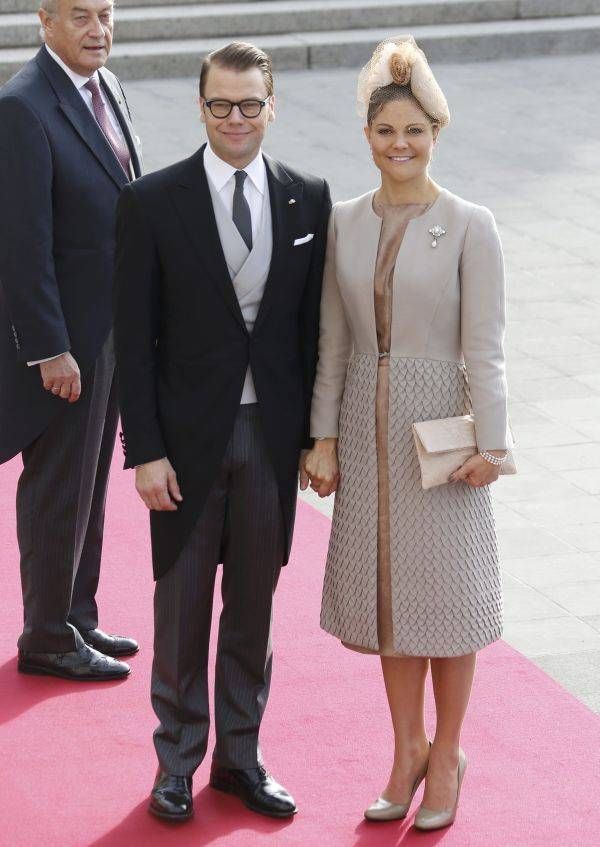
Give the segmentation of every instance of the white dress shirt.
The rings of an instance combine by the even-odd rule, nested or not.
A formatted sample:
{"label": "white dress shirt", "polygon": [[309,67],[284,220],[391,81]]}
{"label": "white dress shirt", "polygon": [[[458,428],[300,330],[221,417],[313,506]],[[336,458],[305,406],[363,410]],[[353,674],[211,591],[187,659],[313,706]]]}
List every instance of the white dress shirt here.
{"label": "white dress shirt", "polygon": [[[63,62],[59,56],[46,45],[44,46],[50,56],[62,69],[72,81],[95,120],[92,103],[92,93],[84,86],[90,79],[94,79],[99,86],[101,97],[113,129],[123,142],[127,143],[123,131],[110,103],[103,90],[99,79],[99,75],[97,71],[90,77],[82,76],[76,73]],[[57,358],[63,354],[59,354],[45,359],[27,362],[28,366],[33,366]]]}
{"label": "white dress shirt", "polygon": [[[256,239],[262,216],[265,192],[268,190],[266,168],[261,150],[258,154],[243,170],[248,174],[244,184],[243,192],[250,208],[253,240]],[[235,180],[234,175],[238,169],[225,162],[215,154],[208,143],[204,152],[203,161],[208,180],[219,195],[229,213],[233,216],[233,199],[235,187]]]}

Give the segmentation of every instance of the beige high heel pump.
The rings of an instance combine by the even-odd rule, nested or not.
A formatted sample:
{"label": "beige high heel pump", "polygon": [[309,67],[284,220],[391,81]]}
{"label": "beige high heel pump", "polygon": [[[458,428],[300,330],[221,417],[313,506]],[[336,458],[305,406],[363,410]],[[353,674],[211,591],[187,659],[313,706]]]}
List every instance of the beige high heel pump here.
{"label": "beige high heel pump", "polygon": [[456,816],[459,800],[462,782],[467,764],[467,759],[464,751],[460,748],[457,778],[457,790],[455,803],[451,809],[438,811],[428,809],[421,805],[415,817],[414,824],[415,828],[424,831],[430,831],[446,827],[450,825],[454,822]]}
{"label": "beige high heel pump", "polygon": [[[426,776],[428,764],[428,756],[424,767],[417,777],[413,785],[408,802],[404,804],[396,804],[392,803],[381,796],[364,811],[364,817],[370,821],[386,821],[399,820],[406,817],[413,799],[420,785]],[[429,745],[431,749],[431,741]]]}

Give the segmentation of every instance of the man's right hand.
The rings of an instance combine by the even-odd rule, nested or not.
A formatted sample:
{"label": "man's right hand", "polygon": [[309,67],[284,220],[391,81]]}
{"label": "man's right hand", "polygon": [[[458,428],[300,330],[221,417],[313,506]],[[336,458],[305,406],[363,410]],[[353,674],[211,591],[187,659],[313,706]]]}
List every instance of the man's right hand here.
{"label": "man's right hand", "polygon": [[81,384],[80,371],[76,361],[70,353],[66,352],[49,361],[40,363],[39,367],[44,388],[59,397],[73,403],[79,399],[81,392]]}
{"label": "man's right hand", "polygon": [[321,498],[326,497],[336,491],[340,477],[337,449],[338,438],[331,438],[315,440],[313,448],[306,455],[304,459],[304,471],[310,479],[310,486]]}
{"label": "man's right hand", "polygon": [[176,503],[183,499],[179,489],[176,474],[167,457],[144,464],[136,466],[136,490],[149,510],[164,511],[174,511],[178,509]]}

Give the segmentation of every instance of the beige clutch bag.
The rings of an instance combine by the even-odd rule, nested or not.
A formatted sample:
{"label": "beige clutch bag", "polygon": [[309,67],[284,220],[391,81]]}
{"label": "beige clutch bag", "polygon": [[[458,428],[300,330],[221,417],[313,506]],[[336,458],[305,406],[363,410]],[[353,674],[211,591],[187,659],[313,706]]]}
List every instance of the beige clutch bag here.
{"label": "beige clutch bag", "polygon": [[[475,432],[474,419],[472,415],[461,416],[413,423],[413,433],[421,471],[423,489],[428,489],[448,482],[448,477],[469,458],[478,453]],[[509,449],[507,459],[500,467],[500,474],[516,474],[516,468],[514,457]]]}

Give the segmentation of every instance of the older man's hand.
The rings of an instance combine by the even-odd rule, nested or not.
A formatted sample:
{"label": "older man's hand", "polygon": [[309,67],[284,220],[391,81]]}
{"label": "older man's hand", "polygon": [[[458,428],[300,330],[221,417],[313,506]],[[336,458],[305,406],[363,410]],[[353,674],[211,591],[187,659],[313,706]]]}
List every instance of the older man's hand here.
{"label": "older man's hand", "polygon": [[49,361],[40,363],[39,367],[44,388],[56,396],[73,403],[79,399],[81,392],[81,384],[80,371],[76,361],[71,353],[67,352]]}

